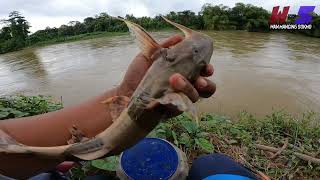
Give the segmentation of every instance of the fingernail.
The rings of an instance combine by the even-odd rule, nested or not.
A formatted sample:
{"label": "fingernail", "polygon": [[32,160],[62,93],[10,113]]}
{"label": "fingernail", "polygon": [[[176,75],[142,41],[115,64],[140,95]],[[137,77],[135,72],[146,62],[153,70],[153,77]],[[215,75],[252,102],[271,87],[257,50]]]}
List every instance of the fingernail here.
{"label": "fingernail", "polygon": [[199,81],[199,87],[202,88],[206,87],[207,85],[207,81],[202,78],[200,78]]}
{"label": "fingernail", "polygon": [[178,78],[177,80],[177,84],[176,85],[178,89],[183,89],[186,85],[185,79],[184,81],[182,78]]}

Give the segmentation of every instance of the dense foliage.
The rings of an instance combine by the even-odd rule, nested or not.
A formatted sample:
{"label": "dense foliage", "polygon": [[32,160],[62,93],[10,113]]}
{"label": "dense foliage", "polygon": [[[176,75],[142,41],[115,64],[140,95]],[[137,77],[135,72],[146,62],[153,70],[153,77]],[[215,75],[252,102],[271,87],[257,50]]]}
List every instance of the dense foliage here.
{"label": "dense foliage", "polygon": [[[0,53],[4,53],[16,50],[26,46],[42,43],[47,41],[54,42],[61,42],[70,40],[70,37],[75,36],[79,39],[84,35],[103,32],[124,32],[128,31],[126,25],[120,21],[110,16],[106,13],[101,13],[93,17],[88,17],[83,20],[83,22],[75,21],[71,21],[66,25],[62,25],[58,28],[52,28],[48,27],[44,30],[40,30],[30,35],[28,35],[29,24],[23,16],[17,11],[14,11],[9,14],[9,18],[1,21],[6,25],[0,30]],[[263,8],[254,6],[250,4],[237,3],[233,8],[221,5],[204,4],[200,12],[197,14],[189,10],[178,12],[171,12],[164,16],[178,23],[185,25],[194,29],[205,30],[236,30],[259,31],[269,31],[268,20],[270,16],[269,12]],[[160,15],[153,17],[143,17],[137,18],[132,15],[126,15],[125,18],[139,24],[145,28],[151,30],[157,30],[161,29],[172,28],[169,24],[164,22]],[[310,36],[320,37],[320,16],[313,14],[313,20],[312,24],[314,28],[311,30],[298,31]],[[289,21],[294,21],[292,17]]]}
{"label": "dense foliage", "polygon": [[61,103],[53,101],[54,100],[50,97],[44,96],[29,96],[17,95],[19,96],[5,97],[0,97],[0,120],[12,118],[24,117],[29,116],[55,111],[62,108],[63,107]]}
{"label": "dense foliage", "polygon": [[6,25],[0,30],[0,53],[3,53],[20,49],[26,46],[26,40],[28,36],[29,31],[28,30],[30,26],[26,19],[19,12],[15,11],[14,11],[9,14],[9,18],[1,21]]}

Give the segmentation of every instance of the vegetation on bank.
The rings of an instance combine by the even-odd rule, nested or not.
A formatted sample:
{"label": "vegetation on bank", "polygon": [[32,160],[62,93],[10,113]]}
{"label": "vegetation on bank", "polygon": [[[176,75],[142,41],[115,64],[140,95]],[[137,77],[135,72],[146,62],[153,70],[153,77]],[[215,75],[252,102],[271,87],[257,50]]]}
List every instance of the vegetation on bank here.
{"label": "vegetation on bank", "polygon": [[118,36],[127,34],[129,32],[91,32],[93,33],[78,34],[80,35],[57,37],[55,38],[37,42],[29,46],[33,47],[38,46],[43,46],[47,45],[60,43],[67,42],[71,42],[80,40],[84,40],[97,38],[104,37]]}
{"label": "vegetation on bank", "polygon": [[12,118],[16,118],[30,116],[41,114],[61,109],[63,106],[61,102],[57,102],[52,99],[51,97],[38,95],[40,96],[32,96],[16,95],[18,96],[6,97],[0,97],[0,120]]}
{"label": "vegetation on bank", "polygon": [[[225,116],[214,114],[204,114],[199,124],[196,123],[183,114],[168,121],[158,125],[156,129],[149,134],[150,137],[157,137],[166,139],[173,143],[186,153],[190,164],[193,159],[202,154],[218,152],[227,154],[254,171],[259,171],[275,179],[320,179],[320,120],[318,114],[311,112],[305,113],[298,117],[294,117],[282,111],[277,111],[262,118],[257,118],[246,112],[241,112],[237,119],[231,119]],[[56,110],[62,108],[61,103],[52,101],[52,98],[43,96],[15,96],[17,97],[0,98],[0,119],[34,115]],[[78,166],[72,169],[68,174],[74,179],[82,179],[86,176],[100,173],[114,176],[118,163],[118,157],[114,156],[103,159],[86,162],[80,162]]]}
{"label": "vegetation on bank", "polygon": [[[47,42],[54,43],[67,41],[68,39],[72,39],[76,40],[80,37],[86,36],[98,32],[124,32],[128,31],[127,26],[122,22],[110,16],[106,13],[101,13],[93,17],[88,17],[83,20],[83,22],[75,21],[71,21],[66,25],[62,25],[58,28],[52,28],[48,27],[43,30],[39,30],[33,34],[29,34],[30,23],[17,11],[13,11],[9,15],[8,19],[1,20],[4,26],[0,31],[0,54],[20,49],[27,46],[31,46],[35,44],[48,44],[42,42]],[[270,17],[270,10],[266,10],[260,7],[254,6],[250,4],[236,3],[235,7],[231,8],[221,5],[204,4],[200,12],[196,14],[195,12],[188,10],[177,12],[171,12],[165,15],[164,16],[176,22],[194,29],[203,30],[240,30],[269,32],[269,26],[268,21]],[[172,28],[168,23],[164,22],[160,15],[153,17],[143,17],[137,18],[132,15],[126,15],[125,18],[129,20],[137,23],[149,30],[156,30]],[[320,16],[314,13],[312,22],[313,28],[312,30],[302,30],[298,32],[311,36],[320,37]],[[288,22],[294,22],[296,15],[289,15]]]}

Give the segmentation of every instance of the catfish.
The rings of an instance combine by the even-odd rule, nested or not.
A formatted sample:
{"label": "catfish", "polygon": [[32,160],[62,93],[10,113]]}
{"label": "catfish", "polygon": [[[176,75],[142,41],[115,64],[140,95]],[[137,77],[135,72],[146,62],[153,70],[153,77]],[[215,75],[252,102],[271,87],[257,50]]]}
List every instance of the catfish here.
{"label": "catfish", "polygon": [[94,137],[85,141],[61,146],[47,147],[40,147],[28,146],[17,142],[9,136],[0,137],[0,154],[3,155],[7,153],[19,153],[36,155],[59,159],[62,157],[86,160],[91,160],[120,153],[124,150],[134,145],[156,127],[159,122],[169,118],[168,106],[172,106],[177,110],[187,112],[196,119],[197,115],[196,109],[190,99],[182,93],[174,92],[169,83],[169,77],[178,72],[185,77],[191,82],[195,81],[199,76],[201,71],[210,61],[213,51],[213,40],[207,35],[193,30],[162,17],[167,22],[179,29],[184,33],[185,37],[182,41],[171,47],[167,48],[161,47],[157,41],[152,38],[150,34],[139,25],[124,19],[118,18],[126,23],[130,31],[134,32],[139,43],[142,53],[152,64],[141,81],[131,97],[119,96],[114,96],[102,102],[110,109],[113,119],[113,123],[106,129]]}

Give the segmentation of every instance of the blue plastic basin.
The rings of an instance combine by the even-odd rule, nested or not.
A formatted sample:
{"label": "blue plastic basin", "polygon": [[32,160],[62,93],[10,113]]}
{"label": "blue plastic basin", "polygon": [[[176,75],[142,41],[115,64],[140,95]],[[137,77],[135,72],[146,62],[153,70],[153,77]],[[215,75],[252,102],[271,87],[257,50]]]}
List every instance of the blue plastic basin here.
{"label": "blue plastic basin", "polygon": [[127,150],[123,152],[120,161],[122,169],[129,179],[139,180],[144,179],[150,179],[154,180],[159,179],[169,179],[175,172],[178,166],[178,155],[176,151],[173,146],[166,141],[161,139],[155,138],[145,138],[134,146]]}

